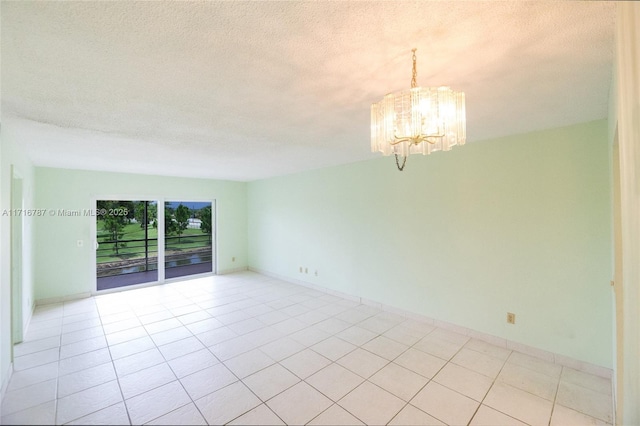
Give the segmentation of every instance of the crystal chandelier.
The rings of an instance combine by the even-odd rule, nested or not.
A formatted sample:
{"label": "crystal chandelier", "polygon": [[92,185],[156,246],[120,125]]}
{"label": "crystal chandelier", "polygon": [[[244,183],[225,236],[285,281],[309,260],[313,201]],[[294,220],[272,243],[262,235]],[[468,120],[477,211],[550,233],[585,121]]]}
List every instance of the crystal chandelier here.
{"label": "crystal chandelier", "polygon": [[412,49],[413,70],[410,90],[385,95],[383,99],[371,105],[371,152],[381,151],[385,156],[395,154],[397,168],[402,171],[410,154],[420,154],[427,155],[435,151],[448,151],[455,145],[464,145],[466,136],[465,97],[464,92],[456,92],[447,87],[418,87],[416,83],[417,74],[416,65],[416,48]]}

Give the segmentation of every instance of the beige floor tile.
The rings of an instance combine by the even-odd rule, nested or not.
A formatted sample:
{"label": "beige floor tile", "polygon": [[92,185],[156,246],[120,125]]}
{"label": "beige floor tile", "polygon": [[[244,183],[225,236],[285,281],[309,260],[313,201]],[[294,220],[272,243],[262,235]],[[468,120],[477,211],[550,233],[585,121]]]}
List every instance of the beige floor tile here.
{"label": "beige floor tile", "polygon": [[399,398],[377,386],[367,381],[366,381],[337,402],[340,406],[366,424],[386,424],[404,407],[405,402]]}
{"label": "beige floor tile", "polygon": [[274,362],[271,358],[258,349],[254,349],[252,350],[225,361],[224,364],[237,376],[241,379],[248,376],[273,364]]}
{"label": "beige floor tile", "polygon": [[410,348],[396,359],[394,362],[427,378],[431,378],[441,370],[446,363],[444,360],[416,349]]}
{"label": "beige floor tile", "polygon": [[58,381],[58,398],[61,398],[88,388],[102,384],[116,379],[115,371],[112,363],[107,363],[86,369],[60,377]]}
{"label": "beige floor tile", "polygon": [[315,352],[310,349],[306,349],[289,357],[281,361],[280,364],[295,374],[302,379],[305,379],[316,372],[330,364],[330,360]]}
{"label": "beige floor tile", "polygon": [[407,426],[445,426],[445,424],[410,404],[407,404],[392,420],[388,425]]}
{"label": "beige floor tile", "polygon": [[552,406],[552,402],[500,382],[496,382],[491,389],[483,402],[483,404],[517,419],[528,424],[546,424],[550,421]]}
{"label": "beige floor tile", "polygon": [[561,381],[556,399],[556,403],[604,421],[608,423],[612,423],[613,413],[612,401],[610,396],[581,386]]}
{"label": "beige floor tile", "polygon": [[97,350],[103,348],[107,347],[107,339],[103,336],[96,337],[61,346],[60,349],[60,359],[64,359],[70,357]]}
{"label": "beige floor tile", "polygon": [[125,399],[129,399],[133,397],[176,380],[176,376],[167,363],[161,363],[120,378],[119,382],[122,393]]}
{"label": "beige floor tile", "polygon": [[338,405],[334,404],[316,417],[312,421],[308,423],[308,425],[329,426],[352,426],[365,425],[362,422]]}
{"label": "beige floor tile", "polygon": [[291,334],[289,337],[299,343],[306,347],[310,347],[332,336],[330,333],[321,329],[314,325],[315,326],[308,327]]}
{"label": "beige floor tile", "polygon": [[61,340],[61,344],[64,345],[77,342],[83,340],[89,339],[90,338],[99,337],[104,335],[104,331],[102,326],[96,326],[62,334]]}
{"label": "beige floor tile", "polygon": [[605,378],[590,374],[567,367],[564,366],[561,377],[561,381],[577,385],[595,391],[611,396],[612,392],[612,383],[610,379]]}
{"label": "beige floor tile", "polygon": [[309,377],[305,381],[334,401],[337,401],[359,385],[364,379],[360,376],[350,371],[338,364],[332,363]]}
{"label": "beige floor tile", "polygon": [[177,319],[173,317],[168,317],[165,319],[160,321],[154,322],[144,325],[144,327],[149,334],[155,334],[183,326],[184,324]]}
{"label": "beige floor tile", "polygon": [[55,424],[55,419],[56,401],[52,400],[42,404],[9,414],[3,414],[0,420],[0,423],[4,425],[38,425]]}
{"label": "beige floor tile", "polygon": [[57,334],[56,336],[44,338],[42,339],[26,342],[21,343],[14,345],[14,356],[17,357],[30,354],[41,351],[60,347],[61,343],[61,338]]}
{"label": "beige floor tile", "polygon": [[357,346],[363,345],[378,336],[378,334],[355,325],[355,326],[346,329],[336,334],[336,336]]}
{"label": "beige floor tile", "polygon": [[181,378],[180,381],[191,398],[195,400],[231,384],[239,380],[228,368],[221,364],[217,364],[211,367],[206,368],[190,375]]}
{"label": "beige floor tile", "polygon": [[242,425],[240,426],[248,425],[267,426],[282,425],[286,424],[270,409],[263,403],[244,414],[227,424],[230,425]]}
{"label": "beige floor tile", "polygon": [[160,346],[158,348],[167,361],[195,352],[206,348],[196,337],[190,337]]}
{"label": "beige floor tile", "polygon": [[151,349],[156,348],[154,341],[150,337],[146,336],[141,338],[140,338],[109,347],[109,352],[113,360],[122,358],[141,352]]}
{"label": "beige floor tile", "polygon": [[358,348],[337,361],[337,363],[343,366],[364,378],[368,378],[390,362],[389,361],[368,351]]}
{"label": "beige floor tile", "polygon": [[356,346],[350,343],[336,337],[332,336],[310,347],[312,349],[330,360],[335,361],[340,358],[352,351],[356,349]]}
{"label": "beige floor tile", "polygon": [[441,328],[436,328],[433,332],[429,334],[430,337],[442,339],[450,342],[463,345],[467,343],[470,339],[469,337],[459,333]]}
{"label": "beige floor tile", "polygon": [[392,328],[382,335],[398,342],[409,346],[413,345],[422,339],[424,335],[411,329],[406,328],[401,325],[397,325]]}
{"label": "beige floor tile", "polygon": [[58,378],[58,362],[53,362],[51,363],[42,365],[28,369],[14,372],[11,376],[11,379],[7,389],[8,393],[9,392],[49,380]]}
{"label": "beige floor tile", "polygon": [[256,347],[264,345],[277,340],[284,337],[283,333],[269,326],[267,326],[244,334],[244,337],[253,342],[256,346]]}
{"label": "beige floor tile", "polygon": [[475,339],[471,339],[466,343],[464,347],[499,359],[505,361],[508,359],[512,351],[513,350],[508,349],[505,347],[500,347],[481,340]]}
{"label": "beige floor tile", "polygon": [[513,351],[506,363],[509,364],[515,364],[546,375],[554,378],[559,379],[562,371],[562,366],[533,356]]}
{"label": "beige floor tile", "polygon": [[305,349],[305,346],[290,337],[286,336],[259,347],[259,349],[270,357],[275,361],[280,361]]}
{"label": "beige floor tile", "polygon": [[108,348],[104,348],[98,350],[72,357],[60,360],[58,367],[59,376],[63,376],[69,374],[99,365],[111,362],[110,350]]}
{"label": "beige floor tile", "polygon": [[508,363],[504,366],[496,381],[502,382],[517,388],[528,392],[548,400],[554,401],[558,387],[558,379],[552,377],[517,365]]}
{"label": "beige floor tile", "polygon": [[482,401],[493,383],[491,379],[481,374],[449,362],[438,373],[433,379],[433,381],[458,392],[477,401]]}
{"label": "beige floor tile", "polygon": [[425,386],[410,402],[413,405],[435,418],[447,424],[456,425],[466,424],[470,421],[479,405],[478,402],[432,381]]}
{"label": "beige floor tile", "polygon": [[550,424],[552,426],[606,426],[611,425],[611,423],[592,417],[580,412],[563,406],[558,404],[555,404]]}
{"label": "beige floor tile", "polygon": [[134,397],[125,401],[130,417],[132,424],[143,424],[162,416],[190,403],[192,401],[177,380]]}
{"label": "beige floor tile", "polygon": [[392,362],[388,364],[368,379],[368,380],[405,401],[411,400],[424,385],[428,382],[427,378]]}
{"label": "beige floor tile", "polygon": [[477,372],[493,379],[496,378],[501,369],[504,364],[504,361],[469,349],[463,348],[451,359],[453,363]]}
{"label": "beige floor tile", "polygon": [[262,401],[266,401],[301,381],[298,377],[279,364],[274,364],[243,379],[244,384],[255,393]]}
{"label": "beige floor tile", "polygon": [[232,331],[227,327],[221,327],[216,329],[196,334],[195,337],[199,339],[205,346],[210,347],[221,343],[236,337],[238,337],[237,334]]}
{"label": "beige floor tile", "polygon": [[177,377],[180,378],[209,367],[219,363],[218,359],[207,349],[201,349],[201,350],[170,360],[169,365]]}
{"label": "beige floor tile", "polygon": [[361,346],[364,349],[390,361],[393,360],[399,356],[409,348],[408,346],[383,336],[379,336]]}
{"label": "beige floor tile", "polygon": [[4,416],[34,407],[56,399],[57,380],[53,379],[44,382],[31,385],[6,393],[2,402],[2,415]]}
{"label": "beige floor tile", "polygon": [[238,336],[210,346],[209,349],[219,360],[224,361],[256,348],[255,344],[247,339],[243,336]]}
{"label": "beige floor tile", "polygon": [[268,407],[283,420],[286,424],[297,425],[305,424],[332,405],[331,400],[326,397],[305,382],[301,382],[276,396],[267,402]]}
{"label": "beige floor tile", "polygon": [[460,351],[464,344],[450,341],[430,334],[415,344],[413,348],[420,350],[424,352],[448,361]]}
{"label": "beige floor tile", "polygon": [[154,333],[150,335],[155,345],[159,346],[168,345],[174,342],[182,340],[188,338],[192,337],[193,333],[188,329],[184,326],[181,326],[167,330]]}
{"label": "beige floor tile", "polygon": [[60,358],[60,348],[53,348],[47,350],[18,357],[14,358],[14,362],[13,365],[14,371],[20,371],[43,365],[58,361]]}
{"label": "beige floor tile", "polygon": [[177,409],[146,423],[150,425],[206,425],[207,423],[197,408],[192,402]]}
{"label": "beige floor tile", "polygon": [[507,415],[485,405],[481,405],[477,411],[470,424],[470,426],[527,426],[527,425]]}
{"label": "beige floor tile", "polygon": [[116,380],[75,393],[63,398],[58,399],[56,420],[56,424],[64,424],[80,418],[118,403],[122,401],[122,397],[118,383]]}
{"label": "beige floor tile", "polygon": [[129,425],[130,422],[126,407],[123,401],[75,420],[66,424],[75,425]]}

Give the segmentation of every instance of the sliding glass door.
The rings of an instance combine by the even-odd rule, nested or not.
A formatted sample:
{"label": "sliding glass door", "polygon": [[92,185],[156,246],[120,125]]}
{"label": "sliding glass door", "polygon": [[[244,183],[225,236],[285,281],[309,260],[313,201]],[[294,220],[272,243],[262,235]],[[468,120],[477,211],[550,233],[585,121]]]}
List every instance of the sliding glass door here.
{"label": "sliding glass door", "polygon": [[210,202],[197,202],[181,200],[182,201],[166,201],[164,209],[164,221],[165,275],[167,279],[211,272],[215,272],[213,247],[214,235],[214,205]]}
{"label": "sliding glass door", "polygon": [[215,257],[215,202],[197,202],[185,200],[160,202],[152,200],[97,200],[95,213],[96,233],[96,268],[97,290],[103,290],[198,274],[216,272]]}
{"label": "sliding glass door", "polygon": [[97,289],[102,290],[136,284],[158,281],[158,236],[157,201],[123,200],[98,200],[95,213],[96,219],[96,261]]}

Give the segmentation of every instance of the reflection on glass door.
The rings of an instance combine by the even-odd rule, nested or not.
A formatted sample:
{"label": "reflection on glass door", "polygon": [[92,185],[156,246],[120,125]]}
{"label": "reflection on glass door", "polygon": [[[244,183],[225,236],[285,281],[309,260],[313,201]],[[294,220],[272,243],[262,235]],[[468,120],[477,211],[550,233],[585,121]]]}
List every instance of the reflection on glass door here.
{"label": "reflection on glass door", "polygon": [[97,290],[102,290],[130,285],[158,281],[158,255],[157,202],[153,201],[111,200],[98,200],[96,207],[96,260]]}
{"label": "reflection on glass door", "polygon": [[213,207],[212,202],[167,201],[164,208],[165,236],[165,277],[166,279],[213,272],[213,237],[214,224]]}

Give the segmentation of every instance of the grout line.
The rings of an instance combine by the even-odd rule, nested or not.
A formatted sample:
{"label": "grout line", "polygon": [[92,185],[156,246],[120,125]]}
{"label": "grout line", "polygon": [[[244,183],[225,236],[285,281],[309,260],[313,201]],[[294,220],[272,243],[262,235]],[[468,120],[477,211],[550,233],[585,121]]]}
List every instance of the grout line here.
{"label": "grout line", "polygon": [[111,347],[106,337],[107,334],[104,328],[105,325],[102,320],[102,315],[100,314],[100,310],[98,306],[96,306],[98,313],[99,318],[105,340],[107,343],[107,349],[112,367],[114,372],[122,400],[121,401],[124,407],[130,425],[133,425],[131,418],[124,396],[120,382],[120,378],[118,375],[114,360],[111,351]]}
{"label": "grout line", "polygon": [[549,426],[554,415],[553,414],[555,410],[557,402],[557,398],[561,381],[562,381],[562,377],[564,372],[564,366],[561,366],[561,371],[559,376],[558,379],[552,403],[552,408],[549,419]]}

